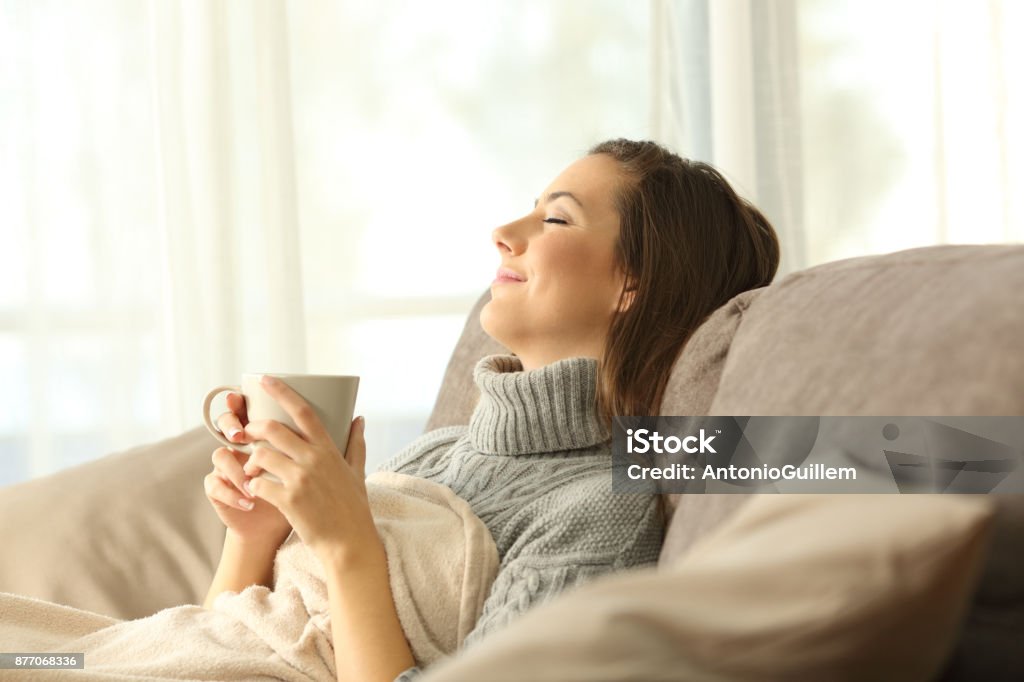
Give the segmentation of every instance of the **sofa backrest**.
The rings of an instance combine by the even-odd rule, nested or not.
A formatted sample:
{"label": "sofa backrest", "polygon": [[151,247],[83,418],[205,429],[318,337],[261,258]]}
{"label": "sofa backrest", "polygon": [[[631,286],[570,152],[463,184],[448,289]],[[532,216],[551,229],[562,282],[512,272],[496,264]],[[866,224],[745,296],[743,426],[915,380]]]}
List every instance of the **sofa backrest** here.
{"label": "sofa backrest", "polygon": [[[919,416],[1024,415],[1024,272],[1024,245],[939,245],[830,262],[790,274],[768,286],[738,295],[709,317],[682,349],[669,382],[679,390],[666,392],[662,415],[802,415]],[[667,537],[661,559],[671,561],[746,500],[746,495],[671,495],[670,506],[689,521],[675,526]]]}
{"label": "sofa backrest", "polygon": [[794,273],[768,287],[745,309],[711,406],[711,414],[804,415],[1024,415],[1024,245],[940,245],[831,262]]}

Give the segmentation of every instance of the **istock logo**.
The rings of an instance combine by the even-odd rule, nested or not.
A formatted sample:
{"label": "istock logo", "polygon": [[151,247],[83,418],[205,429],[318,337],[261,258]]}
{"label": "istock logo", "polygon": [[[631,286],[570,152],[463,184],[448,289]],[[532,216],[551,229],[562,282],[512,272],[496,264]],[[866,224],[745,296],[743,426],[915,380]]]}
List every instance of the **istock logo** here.
{"label": "istock logo", "polygon": [[[647,429],[627,429],[627,453],[645,454],[651,452],[658,454],[671,453],[677,453],[681,450],[690,453],[703,453],[708,452],[717,454],[711,443],[715,436],[705,437],[705,429],[700,429],[699,436],[692,435],[682,438],[672,435],[665,437],[661,436],[657,431],[652,432]],[[637,445],[633,446],[636,438]],[[692,446],[695,441],[698,445]]]}

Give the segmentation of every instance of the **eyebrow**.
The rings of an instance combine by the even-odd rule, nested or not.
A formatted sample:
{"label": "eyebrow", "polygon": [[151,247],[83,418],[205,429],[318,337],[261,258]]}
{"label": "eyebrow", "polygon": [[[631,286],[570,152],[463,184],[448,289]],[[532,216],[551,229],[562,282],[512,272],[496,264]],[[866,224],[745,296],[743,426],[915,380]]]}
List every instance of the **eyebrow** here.
{"label": "eyebrow", "polygon": [[[549,203],[555,199],[564,196],[569,197],[579,205],[580,209],[584,209],[581,201],[574,195],[570,192],[566,191],[556,191],[550,193],[544,203]],[[534,207],[536,207],[540,200],[535,199]]]}

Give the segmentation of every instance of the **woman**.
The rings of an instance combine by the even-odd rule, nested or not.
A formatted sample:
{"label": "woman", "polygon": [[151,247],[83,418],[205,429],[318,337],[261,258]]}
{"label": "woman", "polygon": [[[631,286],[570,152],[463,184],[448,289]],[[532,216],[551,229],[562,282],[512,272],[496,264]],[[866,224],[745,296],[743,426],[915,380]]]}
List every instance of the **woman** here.
{"label": "woman", "polygon": [[[770,284],[779,264],[776,232],[758,210],[738,196],[720,174],[706,164],[684,160],[653,142],[615,139],[594,146],[550,183],[528,214],[492,231],[501,266],[479,318],[484,330],[513,353],[480,359],[473,374],[481,396],[468,425],[442,428],[422,435],[382,468],[427,478],[453,489],[484,522],[498,545],[501,567],[479,620],[463,644],[468,646],[559,591],[605,573],[656,562],[665,520],[657,497],[610,492],[610,439],[612,415],[656,415],[671,368],[689,335],[714,310],[742,291]],[[243,400],[234,394],[217,425],[239,444],[266,439],[280,452],[260,448],[250,457],[223,447],[214,452],[214,470],[206,478],[207,496],[228,528],[223,553],[206,605],[223,591],[270,583],[275,552],[293,527],[326,569],[338,673],[344,679],[378,680],[409,679],[419,674],[398,620],[388,584],[386,559],[365,498],[363,418],[355,419],[345,461],[330,440],[293,432],[276,422],[247,422]],[[302,399],[280,384],[270,394],[297,409]],[[255,477],[263,468],[280,477],[282,484]]]}

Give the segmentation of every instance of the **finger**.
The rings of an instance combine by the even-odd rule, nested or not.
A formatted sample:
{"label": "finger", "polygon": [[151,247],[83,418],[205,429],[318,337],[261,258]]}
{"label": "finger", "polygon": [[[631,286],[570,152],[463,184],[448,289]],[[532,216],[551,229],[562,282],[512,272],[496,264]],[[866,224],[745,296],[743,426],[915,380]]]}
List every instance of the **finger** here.
{"label": "finger", "polygon": [[311,451],[310,443],[298,434],[287,425],[275,420],[269,419],[250,421],[246,427],[246,434],[255,441],[265,441],[271,445],[279,452],[297,461],[306,461]]}
{"label": "finger", "polygon": [[[243,472],[248,476],[254,476],[253,472],[260,469],[265,470],[275,475],[283,482],[293,481],[300,468],[296,462],[286,455],[271,448],[263,446],[257,446],[243,468]],[[252,492],[252,479],[249,483]]]}
{"label": "finger", "polygon": [[227,396],[227,404],[229,408],[238,418],[243,426],[248,423],[247,410],[247,404],[243,395],[233,392],[229,392]]}
{"label": "finger", "polygon": [[250,487],[255,497],[265,500],[283,512],[282,503],[285,497],[285,492],[284,485],[265,478],[253,478],[250,482]]}
{"label": "finger", "polygon": [[215,470],[222,478],[230,482],[236,487],[238,491],[247,496],[244,486],[246,477],[243,468],[244,462],[240,462],[238,457],[235,452],[225,447],[221,447],[214,451],[212,458]]}
{"label": "finger", "polygon": [[238,493],[231,484],[220,476],[215,472],[211,472],[205,477],[204,486],[208,498],[219,502],[227,506],[245,511],[251,510],[255,504],[252,501],[244,497],[240,497]]}
{"label": "finger", "polygon": [[297,426],[301,435],[309,442],[323,442],[331,438],[316,412],[302,396],[284,382],[268,375],[264,375],[261,380],[261,385],[267,394],[275,400],[285,411]]}
{"label": "finger", "polygon": [[365,441],[365,418],[360,415],[353,423],[351,427],[346,450],[345,458],[346,460],[361,480],[365,478],[366,446]]}
{"label": "finger", "polygon": [[244,442],[245,438],[244,428],[236,414],[230,411],[221,414],[217,419],[217,427],[226,435],[228,439],[237,442]]}

